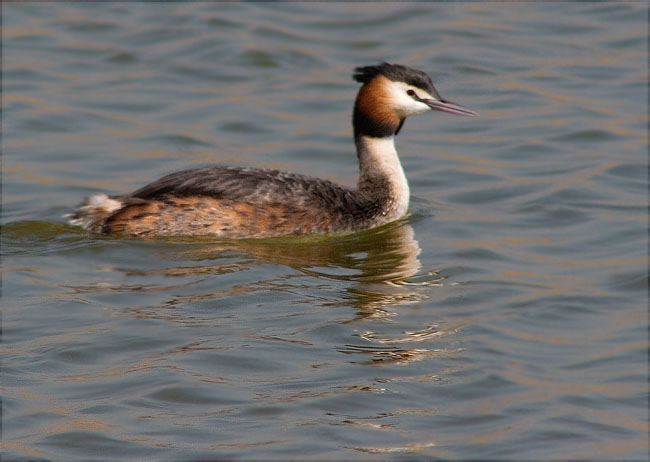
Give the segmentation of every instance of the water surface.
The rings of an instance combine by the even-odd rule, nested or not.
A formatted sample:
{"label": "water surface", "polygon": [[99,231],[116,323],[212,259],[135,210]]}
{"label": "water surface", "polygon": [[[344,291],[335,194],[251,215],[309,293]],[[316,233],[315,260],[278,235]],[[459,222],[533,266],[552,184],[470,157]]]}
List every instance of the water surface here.
{"label": "water surface", "polygon": [[[331,460],[534,459],[647,460],[647,122],[647,6],[643,3],[350,3],[3,3],[2,232],[2,460],[106,460],[307,459]],[[233,242],[186,238],[153,240],[91,236],[63,219],[87,194],[127,192],[170,171],[213,163],[287,169],[353,185],[358,171],[348,122],[358,84],[351,80],[352,68],[384,60],[404,63],[430,72],[441,94],[482,114],[477,120],[436,113],[409,119],[396,141],[413,193],[409,218],[385,227],[349,236]]]}

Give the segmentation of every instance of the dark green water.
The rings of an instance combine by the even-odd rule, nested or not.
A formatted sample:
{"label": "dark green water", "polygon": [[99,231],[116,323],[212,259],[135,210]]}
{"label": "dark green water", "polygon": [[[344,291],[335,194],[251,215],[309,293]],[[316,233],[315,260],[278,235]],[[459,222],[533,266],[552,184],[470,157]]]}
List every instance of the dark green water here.
{"label": "dark green water", "polygon": [[[608,3],[33,3],[3,3],[2,192],[2,460],[126,460],[307,459],[331,460],[532,459],[648,460],[647,170],[647,7],[644,2]],[[408,220],[347,237],[235,242],[194,239],[152,240],[97,238],[66,224],[64,218],[87,194],[128,192],[170,171],[212,163],[280,168],[355,185],[357,170],[349,114],[358,86],[351,78],[352,68],[382,60],[404,63],[430,72],[441,94],[482,114],[477,120],[435,113],[409,120],[396,141],[414,195]]]}

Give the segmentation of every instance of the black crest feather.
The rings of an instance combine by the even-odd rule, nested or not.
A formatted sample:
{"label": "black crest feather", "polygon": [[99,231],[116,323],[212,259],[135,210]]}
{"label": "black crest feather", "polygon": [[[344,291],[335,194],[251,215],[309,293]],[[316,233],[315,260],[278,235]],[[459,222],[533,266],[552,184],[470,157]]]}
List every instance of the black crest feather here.
{"label": "black crest feather", "polygon": [[437,95],[437,93],[430,77],[425,72],[402,65],[398,64],[391,64],[386,62],[382,62],[377,65],[359,67],[355,68],[353,79],[361,83],[367,83],[379,75],[381,75],[392,81],[399,82],[403,82],[426,91],[430,94]]}

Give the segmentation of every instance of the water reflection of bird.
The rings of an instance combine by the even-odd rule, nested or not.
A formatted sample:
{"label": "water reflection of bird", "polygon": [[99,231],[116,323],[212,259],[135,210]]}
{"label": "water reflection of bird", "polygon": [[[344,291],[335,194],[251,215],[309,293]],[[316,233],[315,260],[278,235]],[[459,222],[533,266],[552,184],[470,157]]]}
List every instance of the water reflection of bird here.
{"label": "water reflection of bird", "polygon": [[[143,270],[120,268],[125,274],[136,278],[165,276],[164,281],[177,280],[176,293],[159,307],[129,307],[126,311],[135,317],[163,319],[188,325],[205,324],[205,319],[198,321],[193,309],[169,310],[175,307],[186,307],[198,302],[209,302],[215,309],[221,305],[220,301],[236,297],[259,297],[265,300],[269,293],[290,293],[299,302],[330,309],[343,308],[341,312],[337,311],[336,323],[358,326],[353,337],[337,349],[343,353],[368,358],[351,360],[355,362],[379,364],[407,363],[454,352],[447,349],[444,337],[454,332],[456,324],[440,326],[425,314],[425,323],[418,323],[408,330],[403,329],[404,324],[394,322],[408,306],[416,306],[433,296],[445,297],[449,292],[431,290],[432,286],[446,285],[445,278],[436,271],[422,271],[419,259],[420,248],[412,226],[401,220],[378,228],[337,238],[321,236],[267,240],[226,240],[170,238],[164,240],[165,245],[152,248],[155,255],[169,261],[179,261],[179,266]],[[244,273],[263,264],[284,265],[292,270],[271,270],[266,278],[251,280],[245,276],[229,278],[240,283],[217,285],[207,284],[208,290],[196,291],[195,280],[240,272]],[[300,335],[259,335],[262,339],[300,343]],[[161,290],[156,283],[149,287],[133,286],[136,291]],[[242,310],[254,310],[258,308],[242,306]],[[327,294],[321,293],[325,286]]]}
{"label": "water reflection of bird", "polygon": [[[305,274],[320,278],[369,283],[399,283],[415,275],[421,267],[419,259],[420,247],[415,237],[413,227],[403,221],[399,221],[378,228],[336,238],[324,236],[294,237],[269,241],[263,240],[245,240],[219,241],[198,239],[168,238],[164,242],[181,246],[166,247],[165,255],[172,260],[210,262],[214,264],[202,266],[186,266],[149,271],[170,276],[181,276],[195,274],[217,274],[247,269],[252,265],[267,263],[285,265]],[[244,255],[237,264],[230,261],[232,254]],[[225,259],[229,263],[221,263]]]}
{"label": "water reflection of bird", "polygon": [[205,235],[229,238],[258,238],[299,234],[351,232],[371,228],[397,220],[406,214],[410,196],[408,184],[395,148],[394,139],[407,117],[435,110],[466,116],[476,116],[475,112],[443,99],[436,90],[429,76],[423,72],[405,66],[382,63],[378,65],[357,68],[353,78],[362,84],[355,102],[353,114],[354,135],[360,166],[358,189],[347,188],[319,178],[273,170],[225,167],[210,167],[180,171],[166,176],[132,193],[118,196],[93,195],[70,217],[72,223],[83,226],[93,233],[150,236]]}

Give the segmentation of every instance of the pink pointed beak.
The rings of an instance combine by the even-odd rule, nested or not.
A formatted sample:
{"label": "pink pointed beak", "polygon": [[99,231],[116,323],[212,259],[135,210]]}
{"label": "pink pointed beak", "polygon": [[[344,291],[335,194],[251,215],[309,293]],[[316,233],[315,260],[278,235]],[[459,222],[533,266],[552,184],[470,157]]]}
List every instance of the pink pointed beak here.
{"label": "pink pointed beak", "polygon": [[449,101],[442,100],[426,99],[422,99],[420,100],[426,104],[434,110],[438,110],[449,113],[458,115],[467,116],[479,116],[479,114],[473,111],[462,106]]}

